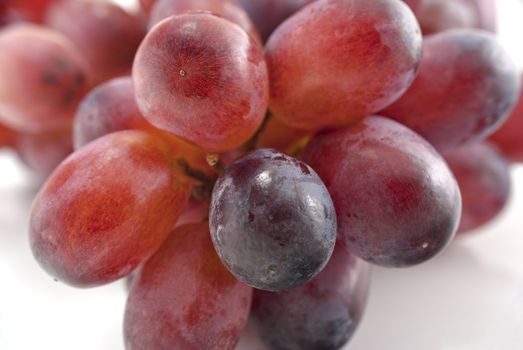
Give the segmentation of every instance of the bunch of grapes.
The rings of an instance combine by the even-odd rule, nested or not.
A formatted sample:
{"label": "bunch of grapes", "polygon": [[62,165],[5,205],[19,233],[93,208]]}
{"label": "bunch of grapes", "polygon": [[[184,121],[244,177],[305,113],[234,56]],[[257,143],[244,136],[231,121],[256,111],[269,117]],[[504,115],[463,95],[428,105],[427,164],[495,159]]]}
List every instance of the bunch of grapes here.
{"label": "bunch of grapes", "polygon": [[141,1],[138,13],[129,13],[108,0],[9,0],[0,9],[0,145],[14,147],[26,163],[47,179],[32,204],[29,241],[36,260],[53,278],[76,287],[94,287],[132,276],[124,321],[125,347],[129,350],[192,349],[234,349],[249,318],[269,349],[340,349],[349,341],[365,311],[371,264],[394,268],[414,266],[429,260],[451,243],[457,233],[470,231],[492,220],[503,209],[510,193],[509,161],[523,161],[523,99],[519,72],[495,36],[494,0],[157,0]]}

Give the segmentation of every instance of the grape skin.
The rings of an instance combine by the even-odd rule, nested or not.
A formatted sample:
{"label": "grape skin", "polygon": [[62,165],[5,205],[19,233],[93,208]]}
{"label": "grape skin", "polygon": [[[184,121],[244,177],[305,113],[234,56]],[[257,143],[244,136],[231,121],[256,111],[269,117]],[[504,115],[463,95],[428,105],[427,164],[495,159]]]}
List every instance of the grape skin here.
{"label": "grape skin", "polygon": [[90,63],[95,81],[100,82],[122,75],[129,74],[135,53],[145,34],[145,28],[140,20],[125,11],[117,5],[109,1],[73,0],[64,0],[51,7],[46,16],[45,25],[62,32],[70,38]]}
{"label": "grape skin", "polygon": [[309,281],[323,269],[333,251],[336,237],[336,219],[333,205],[325,187],[314,171],[305,164],[295,159],[273,150],[259,149],[229,165],[219,176],[212,193],[209,225],[214,244],[219,255],[223,262],[236,277],[255,288],[276,291],[294,288]]}
{"label": "grape skin", "polygon": [[[523,139],[521,131],[523,128],[523,88],[521,90],[517,104],[504,124],[492,135],[491,139],[501,150],[512,162],[523,162]],[[523,86],[523,77],[522,75],[521,80]]]}
{"label": "grape skin", "polygon": [[300,156],[317,172],[327,187],[335,205],[338,222],[338,237],[353,254],[372,263],[388,267],[403,267],[422,263],[440,252],[454,236],[459,222],[461,203],[459,189],[455,180],[443,159],[426,141],[403,125],[383,117],[368,117],[359,124],[344,129],[323,131],[313,137]]}
{"label": "grape skin", "polygon": [[446,155],[445,158],[459,184],[462,200],[462,216],[458,232],[467,232],[478,228],[494,219],[503,209],[508,201],[511,188],[511,181],[508,163],[497,149],[491,143],[476,143],[466,145]]}
{"label": "grape skin", "polygon": [[54,172],[35,198],[31,214],[30,231],[31,248],[36,259],[50,275],[68,284],[79,287],[90,287],[108,283],[125,276],[146,259],[152,255],[169,233],[187,202],[191,191],[191,184],[174,165],[172,151],[166,143],[152,135],[139,131],[121,131],[98,139],[67,158]]}
{"label": "grape skin", "polygon": [[235,3],[228,0],[158,0],[152,9],[149,20],[149,28],[151,28],[156,24],[172,15],[179,15],[194,12],[206,11],[230,21],[238,25],[255,39],[259,41],[259,36],[249,17],[242,8]]}
{"label": "grape skin", "polygon": [[283,23],[270,37],[266,46],[266,57],[269,70],[271,99],[269,108],[274,115],[290,126],[300,129],[317,130],[324,127],[335,127],[353,123],[368,115],[383,109],[400,97],[413,80],[421,57],[422,39],[419,27],[411,10],[402,1],[378,0],[319,0],[307,6]]}
{"label": "grape skin", "polygon": [[133,77],[137,102],[140,109],[146,119],[159,129],[167,131],[208,151],[216,153],[232,149],[247,141],[259,127],[266,112],[268,99],[268,80],[267,71],[261,47],[239,27],[224,19],[208,14],[188,14],[169,18],[156,25],[148,34],[138,50],[133,67]]}
{"label": "grape skin", "polygon": [[353,256],[342,247],[337,245],[331,259],[323,271],[310,282],[303,286],[287,291],[275,293],[255,290],[253,295],[252,318],[260,338],[272,349],[277,350],[291,349],[310,350],[332,350],[341,349],[350,339],[358,326],[365,307],[369,289],[370,279],[370,265]]}
{"label": "grape skin", "polygon": [[0,85],[0,115],[4,124],[18,131],[33,133],[39,133],[64,127],[69,124],[79,101],[83,96],[90,85],[88,67],[82,56],[69,40],[60,33],[46,28],[30,24],[15,24],[7,27],[0,32],[0,75],[2,79]]}
{"label": "grape skin", "polygon": [[154,256],[139,270],[132,283],[125,312],[124,327],[126,350],[182,349],[187,350],[233,350],[247,321],[251,303],[252,289],[235,279],[220,262],[212,245],[207,224],[192,224],[183,226],[173,232]]}
{"label": "grape skin", "polygon": [[148,123],[143,117],[135,101],[133,84],[131,76],[127,76],[110,80],[98,86],[90,92],[82,101],[75,115],[74,124],[74,139],[75,149],[78,149],[91,141],[109,133],[123,130],[132,129],[152,130],[153,126]]}
{"label": "grape skin", "polygon": [[451,30],[429,36],[425,39],[423,55],[419,72],[414,82],[408,90],[400,99],[380,113],[392,118],[409,127],[424,137],[441,153],[445,153],[465,143],[482,140],[494,132],[506,118],[517,99],[520,87],[517,68],[493,35],[483,31],[473,30]]}

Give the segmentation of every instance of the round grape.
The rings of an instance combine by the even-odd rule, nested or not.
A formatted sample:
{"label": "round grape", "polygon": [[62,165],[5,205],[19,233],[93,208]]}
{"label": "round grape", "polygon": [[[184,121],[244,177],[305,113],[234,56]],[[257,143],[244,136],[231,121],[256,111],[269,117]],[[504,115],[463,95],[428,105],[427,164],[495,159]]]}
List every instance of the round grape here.
{"label": "round grape", "polygon": [[327,190],[315,172],[307,165],[293,158],[272,150],[260,149],[230,164],[219,177],[213,189],[209,222],[213,241],[219,256],[232,273],[241,280],[255,288],[273,291],[285,290],[296,287],[307,282],[323,269],[333,251],[336,238],[336,218],[334,208]]}
{"label": "round grape", "polygon": [[157,25],[148,33],[137,52],[133,67],[133,77],[137,102],[140,109],[146,119],[160,129],[170,132],[211,152],[219,152],[232,149],[247,141],[256,131],[260,125],[266,112],[268,97],[268,77],[261,47],[238,26],[226,20],[210,14],[187,14],[168,18]]}
{"label": "round grape", "polygon": [[461,200],[458,186],[450,170],[442,158],[423,138],[397,122],[381,117],[367,117],[363,122],[344,129],[323,131],[314,136],[302,153],[301,158],[317,172],[327,187],[336,208],[338,223],[338,237],[353,254],[375,264],[390,267],[410,266],[424,262],[440,252],[454,236],[460,219]]}
{"label": "round grape", "polygon": [[505,119],[516,101],[519,91],[518,70],[508,55],[492,34],[483,31],[462,29],[443,32],[427,37],[424,43],[423,56],[419,72],[413,84],[401,98],[381,113],[398,121],[411,128],[425,138],[440,152],[445,153],[462,144],[483,139],[493,133]]}
{"label": "round grape", "polygon": [[419,27],[411,10],[402,1],[378,0],[324,0],[313,2],[284,22],[270,37],[266,46],[266,56],[270,79],[270,109],[274,116],[295,128],[315,130],[325,127],[333,127],[350,124],[389,105],[402,95],[414,79],[421,56],[422,39]]}

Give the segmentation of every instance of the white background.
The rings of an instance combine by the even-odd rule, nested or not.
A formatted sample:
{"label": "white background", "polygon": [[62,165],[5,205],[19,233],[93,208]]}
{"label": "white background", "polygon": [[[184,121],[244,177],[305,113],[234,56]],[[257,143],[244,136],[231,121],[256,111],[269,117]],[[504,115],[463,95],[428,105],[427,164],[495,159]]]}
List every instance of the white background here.
{"label": "white background", "polygon": [[[346,350],[523,350],[523,168],[513,168],[514,190],[510,204],[502,215],[489,226],[454,242],[450,248],[433,260],[419,267],[399,270],[374,269],[371,293],[367,310],[360,328]],[[84,290],[72,288],[56,282],[42,271],[31,256],[27,238],[27,223],[32,198],[36,190],[36,185],[30,175],[9,151],[0,151],[0,350],[123,350],[121,325],[126,294],[124,284],[119,282],[106,287]],[[520,7],[514,7],[517,0],[498,0],[501,8],[501,37],[519,64],[523,63],[522,41],[523,27],[523,12]],[[262,347],[242,340],[242,350],[258,350]]]}

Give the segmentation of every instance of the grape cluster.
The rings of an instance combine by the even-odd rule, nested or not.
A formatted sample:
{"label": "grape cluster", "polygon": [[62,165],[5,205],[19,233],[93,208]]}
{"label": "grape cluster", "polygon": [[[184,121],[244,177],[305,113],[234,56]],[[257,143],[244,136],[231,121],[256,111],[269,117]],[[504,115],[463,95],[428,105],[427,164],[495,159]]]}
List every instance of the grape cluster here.
{"label": "grape cluster", "polygon": [[124,322],[125,347],[129,350],[192,349],[234,349],[249,316],[264,343],[271,349],[339,349],[349,341],[363,315],[369,288],[370,266],[407,267],[426,262],[447,247],[457,232],[468,232],[491,221],[502,210],[510,194],[509,161],[523,161],[523,143],[519,130],[523,123],[523,98],[520,72],[496,39],[494,0],[140,0],[140,10],[133,14],[106,0],[8,0],[0,5],[0,147],[14,147],[24,162],[46,180],[33,202],[30,225],[30,243],[36,261],[55,279],[77,287],[95,287],[132,275]]}

